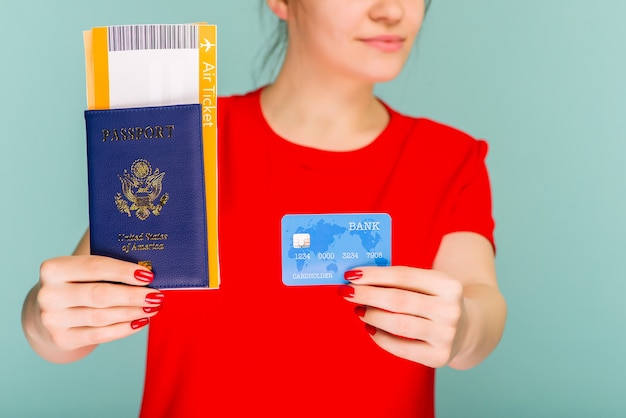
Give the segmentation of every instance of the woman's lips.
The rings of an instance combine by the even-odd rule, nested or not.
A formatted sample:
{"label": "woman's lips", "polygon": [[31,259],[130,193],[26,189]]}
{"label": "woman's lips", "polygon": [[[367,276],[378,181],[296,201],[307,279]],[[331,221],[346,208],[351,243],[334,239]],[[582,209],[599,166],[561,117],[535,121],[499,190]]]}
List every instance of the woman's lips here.
{"label": "woman's lips", "polygon": [[360,40],[367,45],[374,48],[384,52],[394,52],[400,50],[403,46],[404,42],[404,38],[397,36],[387,35],[378,36],[367,38],[363,38]]}

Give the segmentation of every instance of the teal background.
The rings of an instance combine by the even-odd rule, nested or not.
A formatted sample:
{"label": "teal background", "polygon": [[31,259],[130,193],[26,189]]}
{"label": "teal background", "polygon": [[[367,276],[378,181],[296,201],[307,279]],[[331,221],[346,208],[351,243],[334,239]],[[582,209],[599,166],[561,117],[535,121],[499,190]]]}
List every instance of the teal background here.
{"label": "teal background", "polygon": [[[378,89],[380,95],[399,110],[444,121],[490,142],[489,165],[492,177],[498,251],[497,264],[501,288],[509,302],[509,319],[502,343],[490,358],[471,371],[440,370],[437,382],[438,417],[626,417],[623,377],[626,371],[624,252],[626,248],[626,197],[623,184],[626,177],[626,24],[626,2],[619,0],[527,0],[522,2],[495,0],[434,0],[418,46],[405,72],[395,81]],[[258,0],[200,1],[127,0],[85,1],[2,0],[0,11],[0,283],[0,417],[130,417],[138,415],[144,368],[145,331],[126,340],[102,346],[86,360],[64,366],[45,363],[30,351],[19,326],[22,299],[38,277],[39,262],[47,258],[70,253],[88,223],[83,114],[85,106],[82,31],[94,26],[133,23],[169,23],[205,20],[219,25],[219,90],[222,95],[249,90],[268,78],[258,74],[272,21],[262,17]],[[346,388],[346,402],[360,402],[375,394],[375,382],[355,382],[359,389]]]}

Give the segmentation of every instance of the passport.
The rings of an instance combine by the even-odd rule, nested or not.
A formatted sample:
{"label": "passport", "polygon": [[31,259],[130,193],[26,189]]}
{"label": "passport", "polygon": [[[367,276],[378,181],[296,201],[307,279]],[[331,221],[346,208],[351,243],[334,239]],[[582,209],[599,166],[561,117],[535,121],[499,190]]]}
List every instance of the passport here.
{"label": "passport", "polygon": [[201,104],[179,105],[85,111],[89,200],[90,241],[92,254],[112,257],[141,264],[151,269],[156,275],[151,287],[164,289],[187,288],[208,288],[209,270],[207,235],[207,223],[201,113]]}
{"label": "passport", "polygon": [[385,213],[359,213],[355,214],[289,214],[284,216],[281,221],[282,280],[285,285],[290,286],[343,284],[348,282],[342,277],[346,271],[363,266],[389,266],[391,262],[391,217]]}

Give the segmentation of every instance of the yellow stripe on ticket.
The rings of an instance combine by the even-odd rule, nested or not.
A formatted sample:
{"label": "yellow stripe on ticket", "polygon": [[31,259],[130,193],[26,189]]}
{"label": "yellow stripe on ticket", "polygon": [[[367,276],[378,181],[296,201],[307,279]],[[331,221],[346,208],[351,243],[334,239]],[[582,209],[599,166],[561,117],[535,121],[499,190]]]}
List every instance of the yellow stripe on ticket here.
{"label": "yellow stripe on ticket", "polygon": [[217,81],[216,77],[217,43],[216,25],[199,25],[199,85],[199,101],[202,106],[202,120],[204,155],[206,200],[208,240],[209,278],[209,288],[218,289],[220,282],[219,274],[218,243],[218,211],[217,146]]}
{"label": "yellow stripe on ticket", "polygon": [[109,75],[108,52],[108,32],[106,27],[92,28],[93,80],[94,78],[93,93],[93,109],[109,109],[110,105],[109,94]]}

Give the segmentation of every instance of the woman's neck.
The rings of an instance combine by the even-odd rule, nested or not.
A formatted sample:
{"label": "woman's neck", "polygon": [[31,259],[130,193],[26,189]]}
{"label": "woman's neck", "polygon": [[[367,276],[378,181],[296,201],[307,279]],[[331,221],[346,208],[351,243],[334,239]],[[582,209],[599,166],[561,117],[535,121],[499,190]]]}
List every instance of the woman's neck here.
{"label": "woman's neck", "polygon": [[284,67],[275,82],[264,89],[261,96],[261,104],[264,115],[268,123],[277,134],[293,143],[314,148],[332,151],[347,151],[361,148],[369,144],[382,132],[389,122],[389,115],[386,109],[373,95],[373,85],[346,79],[341,80],[323,77],[318,74],[302,74],[302,72],[286,71]]}

